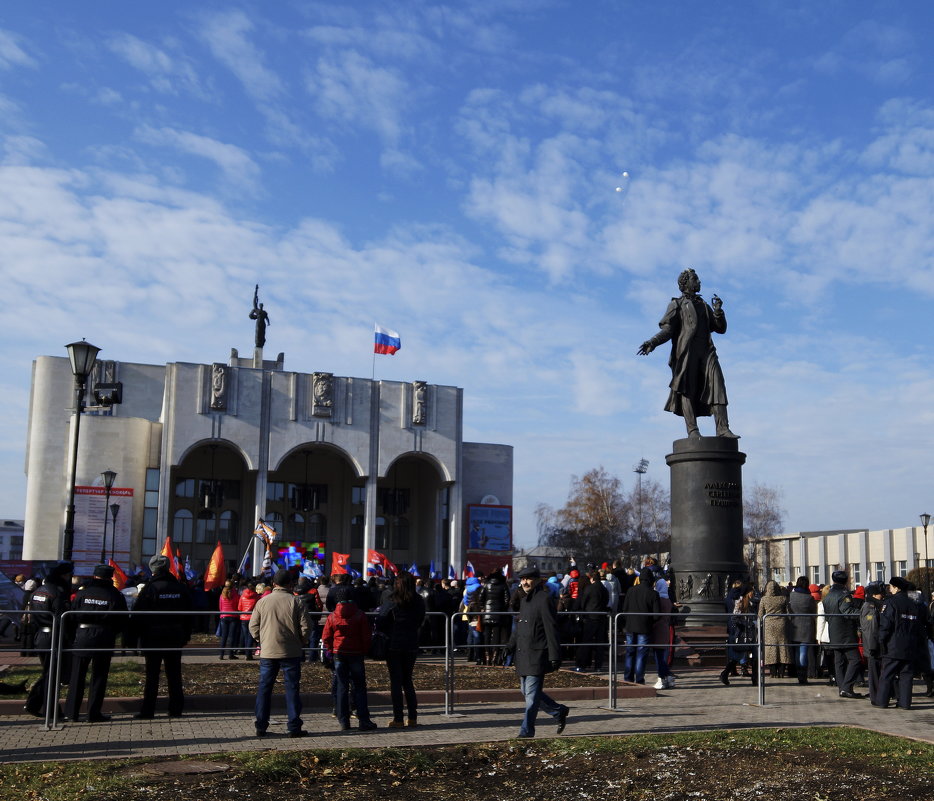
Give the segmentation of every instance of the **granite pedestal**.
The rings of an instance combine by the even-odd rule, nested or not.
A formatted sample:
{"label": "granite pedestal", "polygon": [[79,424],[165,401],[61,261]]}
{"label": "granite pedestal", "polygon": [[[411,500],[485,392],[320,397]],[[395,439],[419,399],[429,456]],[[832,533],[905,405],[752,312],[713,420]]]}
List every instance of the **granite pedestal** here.
{"label": "granite pedestal", "polygon": [[676,440],[673,444],[673,452],[666,457],[671,477],[671,558],[676,580],[677,601],[690,605],[692,612],[687,624],[712,623],[711,619],[698,619],[698,613],[724,613],[723,597],[732,580],[746,578],[747,570],[743,557],[742,466],[747,455],[739,451],[737,439],[716,437],[698,437]]}

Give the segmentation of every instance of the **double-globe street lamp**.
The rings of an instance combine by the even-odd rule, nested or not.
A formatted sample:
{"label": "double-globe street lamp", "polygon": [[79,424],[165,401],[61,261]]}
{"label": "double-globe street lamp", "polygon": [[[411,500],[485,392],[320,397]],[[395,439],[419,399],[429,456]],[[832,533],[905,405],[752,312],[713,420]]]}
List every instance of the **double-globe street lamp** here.
{"label": "double-globe street lamp", "polygon": [[105,490],[104,524],[102,536],[100,563],[104,565],[106,557],[106,538],[108,518],[108,511],[110,495],[117,473],[111,470],[105,470],[101,475]]}
{"label": "double-globe street lamp", "polygon": [[93,367],[100,349],[83,339],[79,342],[73,342],[66,346],[75,382],[75,411],[70,472],[69,498],[66,512],[63,542],[63,560],[71,561],[74,544],[75,494],[78,449],[81,415],[85,408],[84,399],[88,377]]}

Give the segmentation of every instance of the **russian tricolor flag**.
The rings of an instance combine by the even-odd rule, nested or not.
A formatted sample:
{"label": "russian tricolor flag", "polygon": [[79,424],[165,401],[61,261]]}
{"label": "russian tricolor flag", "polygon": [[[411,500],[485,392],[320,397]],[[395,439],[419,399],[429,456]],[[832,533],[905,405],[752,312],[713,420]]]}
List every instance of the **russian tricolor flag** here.
{"label": "russian tricolor flag", "polygon": [[401,339],[398,333],[389,329],[385,329],[377,324],[375,327],[375,336],[374,353],[392,355],[401,348]]}

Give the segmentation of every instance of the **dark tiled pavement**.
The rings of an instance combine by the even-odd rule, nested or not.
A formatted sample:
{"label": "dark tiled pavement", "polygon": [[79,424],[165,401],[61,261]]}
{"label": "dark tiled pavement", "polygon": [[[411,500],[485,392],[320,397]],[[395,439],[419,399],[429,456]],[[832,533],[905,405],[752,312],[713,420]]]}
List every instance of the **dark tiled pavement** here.
{"label": "dark tiled pavement", "polygon": [[[420,726],[413,730],[386,729],[390,716],[388,708],[374,705],[373,716],[381,727],[373,733],[339,732],[326,707],[306,707],[305,727],[313,735],[300,740],[286,737],[284,715],[274,713],[268,736],[260,740],[253,735],[253,716],[243,703],[231,711],[193,711],[173,720],[163,715],[149,721],[138,721],[120,704],[110,723],[67,723],[59,730],[46,731],[35,718],[17,715],[0,717],[0,758],[1,762],[221,754],[228,751],[346,747],[421,746],[508,740],[516,735],[523,708],[520,700],[473,701],[457,705],[454,714],[447,717],[441,704],[423,704],[420,709]],[[747,683],[722,687],[714,669],[683,671],[675,689],[660,691],[655,697],[621,698],[617,709],[608,709],[606,700],[567,700],[572,712],[564,736],[617,735],[763,727],[848,724],[934,743],[934,700],[923,696],[923,684],[916,682],[913,710],[872,708],[866,700],[841,700],[834,688],[821,684],[802,686],[786,679],[767,685],[766,706],[758,706],[756,689]],[[553,736],[555,723],[548,717],[539,717],[538,737]]]}

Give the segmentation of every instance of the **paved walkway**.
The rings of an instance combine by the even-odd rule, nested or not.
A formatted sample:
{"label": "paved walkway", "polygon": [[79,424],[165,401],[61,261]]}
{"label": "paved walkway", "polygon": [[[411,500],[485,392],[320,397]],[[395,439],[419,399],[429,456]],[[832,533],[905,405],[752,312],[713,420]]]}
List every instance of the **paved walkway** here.
{"label": "paved walkway", "polygon": [[[5,716],[0,723],[0,758],[2,762],[222,754],[229,751],[349,747],[423,746],[508,740],[516,735],[522,712],[521,701],[461,704],[452,716],[444,716],[442,705],[420,707],[419,728],[412,730],[387,730],[390,710],[376,706],[372,712],[380,728],[373,733],[337,732],[334,719],[323,709],[306,710],[305,727],[313,735],[300,740],[286,737],[284,716],[274,714],[268,736],[260,740],[253,735],[253,718],[249,712],[192,712],[181,718],[158,717],[150,721],[136,721],[128,713],[117,713],[111,722],[66,724],[59,731],[45,731],[34,717]],[[660,691],[656,697],[622,699],[617,710],[606,709],[604,701],[567,701],[572,711],[564,736],[617,735],[767,727],[848,724],[934,743],[934,699],[923,698],[923,684],[916,682],[913,710],[871,708],[868,701],[839,699],[835,688],[820,684],[804,686],[781,681],[768,685],[767,706],[758,707],[756,689],[747,683],[724,687],[718,682],[716,669],[682,673],[676,689]],[[554,735],[552,719],[539,717],[538,738]]]}

